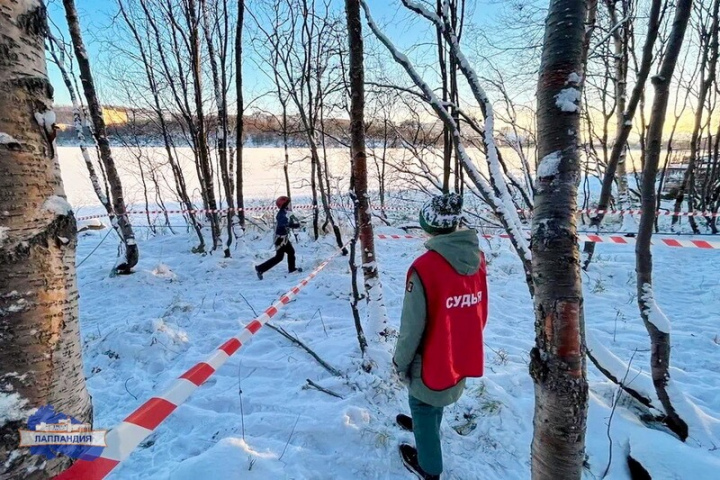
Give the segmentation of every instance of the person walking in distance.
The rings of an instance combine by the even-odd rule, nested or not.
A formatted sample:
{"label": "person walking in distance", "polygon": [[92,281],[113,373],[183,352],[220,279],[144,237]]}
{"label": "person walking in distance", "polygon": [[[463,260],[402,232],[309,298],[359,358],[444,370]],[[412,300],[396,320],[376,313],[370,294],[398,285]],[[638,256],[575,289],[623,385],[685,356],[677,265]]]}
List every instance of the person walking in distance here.
{"label": "person walking in distance", "polygon": [[289,273],[298,272],[302,272],[302,269],[296,267],[296,262],[295,251],[290,240],[290,230],[301,226],[292,214],[288,215],[290,208],[290,199],[286,196],[281,196],[276,199],[276,205],[279,210],[276,216],[276,226],[274,244],[276,251],[275,256],[260,265],[254,267],[259,279],[263,280],[263,274],[281,262],[286,254],[288,258],[288,269]]}
{"label": "person walking in distance", "polygon": [[483,331],[488,317],[488,297],[485,255],[480,251],[477,231],[458,228],[462,214],[462,197],[453,193],[434,197],[422,207],[419,217],[420,225],[432,237],[425,245],[427,251],[414,261],[408,272],[399,334],[393,360],[398,377],[409,387],[409,404],[412,417],[401,414],[397,417],[398,425],[414,432],[416,447],[402,443],[399,448],[402,460],[406,467],[421,479],[439,479],[443,469],[440,428],[444,407],[459,400],[465,386],[465,378],[483,376]]}

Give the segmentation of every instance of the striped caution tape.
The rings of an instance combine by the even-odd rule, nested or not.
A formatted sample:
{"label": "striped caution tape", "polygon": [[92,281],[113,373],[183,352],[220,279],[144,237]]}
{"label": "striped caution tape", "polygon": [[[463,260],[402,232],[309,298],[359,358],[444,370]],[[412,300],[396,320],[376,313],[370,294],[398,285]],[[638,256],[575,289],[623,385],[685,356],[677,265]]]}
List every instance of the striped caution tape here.
{"label": "striped caution tape", "polygon": [[282,296],[259,316],[249,323],[238,335],[231,338],[224,343],[212,354],[203,361],[198,363],[184,373],[163,393],[145,402],[106,435],[106,446],[99,457],[91,460],[80,459],[69,468],[54,478],[58,480],[101,480],[118,465],[129,457],[136,447],[156,429],[176,408],[187,400],[193,392],[221,367],[245,343],[286,305],[341,252],[339,251],[322,263],[296,286]]}
{"label": "striped caution tape", "polygon": [[[642,214],[642,210],[635,209],[619,210],[587,209],[578,209],[576,214],[620,215],[629,215],[638,216]],[[658,210],[655,215],[662,216],[699,217],[720,218],[720,212],[703,211],[681,212],[675,213],[671,211],[662,210]],[[416,211],[420,208],[416,206],[408,207],[402,207],[396,206],[392,207],[373,205],[372,209],[391,211]],[[517,213],[528,216],[532,216],[532,210],[518,209]],[[478,213],[493,214],[492,210],[482,210]]]}
{"label": "striped caution tape", "polygon": [[[278,209],[272,206],[262,206],[260,207],[249,207],[242,209],[233,208],[221,209],[191,209],[151,210],[130,210],[124,213],[127,215],[144,215],[148,214],[152,215],[167,214],[186,214],[191,213],[195,214],[204,213],[214,213],[223,214],[232,211],[240,212],[241,211],[251,212],[258,211],[273,211]],[[99,214],[77,217],[76,221],[83,221],[93,219],[109,217],[109,213],[102,213],[104,214]],[[293,206],[293,209],[304,210],[313,209],[313,205],[301,205],[297,206]]]}
{"label": "striped caution tape", "polygon": [[[223,214],[233,211],[259,212],[268,211],[275,211],[277,207],[271,206],[260,206],[258,207],[249,207],[242,209],[186,209],[164,210],[131,210],[126,212],[126,215],[187,214],[214,213]],[[660,216],[702,217],[707,218],[720,218],[720,212],[703,211],[679,212],[676,215],[674,212],[662,210],[655,213]],[[578,209],[577,214],[626,215],[640,216],[643,211],[631,209],[622,210]],[[414,211],[418,210],[418,206],[388,206],[372,205],[372,209],[386,211]],[[78,222],[93,219],[108,217],[107,213],[92,215],[77,217]],[[311,210],[322,207],[309,204],[293,205],[293,210]],[[516,211],[521,215],[531,216],[533,211],[520,209]],[[344,205],[330,204],[330,208],[344,208]],[[484,210],[479,213],[494,214],[489,210]]]}
{"label": "striped caution tape", "polygon": [[[692,239],[683,239],[676,237],[666,237],[668,238],[653,237],[651,241],[652,245],[661,245],[669,247],[682,248],[715,249],[720,249],[720,241],[711,241]],[[579,241],[586,242],[623,244],[627,245],[636,243],[636,237],[631,237],[608,235],[600,235],[584,234],[579,236]]]}
{"label": "striped caution tape", "polygon": [[[720,241],[712,241],[692,239],[684,239],[676,237],[670,237],[664,238],[654,237],[651,242],[654,245],[659,245],[677,248],[720,249]],[[636,244],[636,238],[616,235],[604,235],[582,234],[578,236],[579,242],[609,243],[613,244],[632,245]],[[430,237],[425,236],[411,235],[381,234],[376,238],[387,240],[420,239],[426,240]],[[480,237],[488,239],[497,238],[502,238],[507,239],[511,237],[506,234],[481,234]]]}
{"label": "striped caution tape", "polygon": [[[656,211],[656,216],[674,216],[676,215],[682,217],[720,217],[720,212],[703,211],[681,212],[676,213],[664,210]],[[633,215],[637,216],[642,215],[642,210],[635,210],[631,209],[627,210],[610,210],[588,209],[582,209],[577,212],[583,214],[621,215]]]}

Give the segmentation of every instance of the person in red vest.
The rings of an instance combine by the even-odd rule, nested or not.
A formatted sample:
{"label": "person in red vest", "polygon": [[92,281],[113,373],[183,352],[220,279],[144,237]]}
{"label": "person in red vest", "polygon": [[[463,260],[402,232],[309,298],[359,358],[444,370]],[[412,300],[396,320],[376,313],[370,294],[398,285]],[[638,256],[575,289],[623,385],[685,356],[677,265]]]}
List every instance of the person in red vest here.
{"label": "person in red vest", "polygon": [[402,443],[399,448],[404,465],[421,479],[438,479],[443,470],[441,445],[439,432],[444,408],[459,399],[465,387],[465,377],[482,377],[484,365],[483,332],[488,316],[488,295],[485,258],[480,250],[477,231],[467,229],[458,229],[462,214],[462,196],[453,193],[434,197],[420,211],[420,226],[433,237],[425,245],[427,251],[414,261],[408,272],[399,334],[393,360],[398,377],[409,387],[409,404],[412,418],[398,414],[397,421],[403,427],[413,431],[417,447]]}

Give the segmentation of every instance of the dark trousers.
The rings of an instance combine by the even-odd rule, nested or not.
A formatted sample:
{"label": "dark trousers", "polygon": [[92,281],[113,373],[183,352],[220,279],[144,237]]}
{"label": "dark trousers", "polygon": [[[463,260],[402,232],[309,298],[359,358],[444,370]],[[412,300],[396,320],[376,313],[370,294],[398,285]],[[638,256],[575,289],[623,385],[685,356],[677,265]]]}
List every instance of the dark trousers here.
{"label": "dark trousers", "polygon": [[288,259],[288,271],[293,273],[296,269],[296,264],[295,251],[289,239],[280,237],[275,240],[276,252],[274,257],[258,266],[257,270],[262,273],[266,272],[281,262],[287,253]]}
{"label": "dark trousers", "polygon": [[418,463],[424,472],[430,475],[441,475],[443,468],[442,455],[440,437],[440,429],[443,413],[443,407],[435,407],[427,404],[410,395],[409,402],[413,423],[413,431],[416,442],[416,446],[418,458]]}

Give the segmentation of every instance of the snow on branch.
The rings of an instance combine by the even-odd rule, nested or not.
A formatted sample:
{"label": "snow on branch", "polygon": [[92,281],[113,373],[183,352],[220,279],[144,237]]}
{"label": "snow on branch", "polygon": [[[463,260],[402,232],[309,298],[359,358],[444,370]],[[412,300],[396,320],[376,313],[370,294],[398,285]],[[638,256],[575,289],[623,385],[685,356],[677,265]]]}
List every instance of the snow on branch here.
{"label": "snow on branch", "polygon": [[498,150],[494,138],[494,111],[488,96],[482,87],[477,74],[460,48],[459,41],[449,21],[450,16],[449,11],[450,7],[448,0],[443,0],[442,9],[442,18],[418,3],[411,0],[402,0],[404,5],[412,11],[431,21],[442,33],[450,48],[451,54],[456,58],[459,67],[468,82],[471,90],[482,111],[485,121],[483,140],[487,153],[486,157],[491,176],[495,183],[500,201],[493,206],[497,213],[505,218],[512,235],[516,238],[518,249],[525,258],[530,259],[531,255],[529,247],[521,232],[522,225],[516,210],[500,164]]}
{"label": "snow on branch", "polygon": [[643,292],[642,300],[646,307],[644,312],[649,322],[653,324],[658,330],[664,333],[669,334],[671,330],[671,325],[669,320],[659,307],[655,299],[652,285],[645,283],[642,288]]}
{"label": "snow on branch", "polygon": [[[596,367],[609,379],[617,384],[631,396],[647,407],[662,411],[661,403],[657,397],[651,376],[628,365],[602,344],[591,330],[586,329],[586,343],[588,356]],[[623,377],[628,379],[623,381]]]}
{"label": "snow on branch", "polygon": [[[521,229],[521,225],[503,178],[497,155],[497,150],[492,138],[493,126],[493,118],[486,115],[485,140],[487,146],[491,177],[499,188],[501,198],[497,198],[493,189],[478,171],[462,143],[458,126],[448,111],[443,101],[438,98],[434,92],[418,73],[406,55],[397,50],[390,40],[382,32],[373,20],[366,2],[361,0],[361,5],[365,13],[368,25],[375,35],[391,54],[396,62],[402,66],[418,88],[422,91],[428,102],[435,112],[452,133],[452,139],[469,176],[481,192],[483,198],[505,221],[506,227],[521,258],[525,262],[531,260],[531,253]],[[490,105],[486,97],[485,106]]]}

